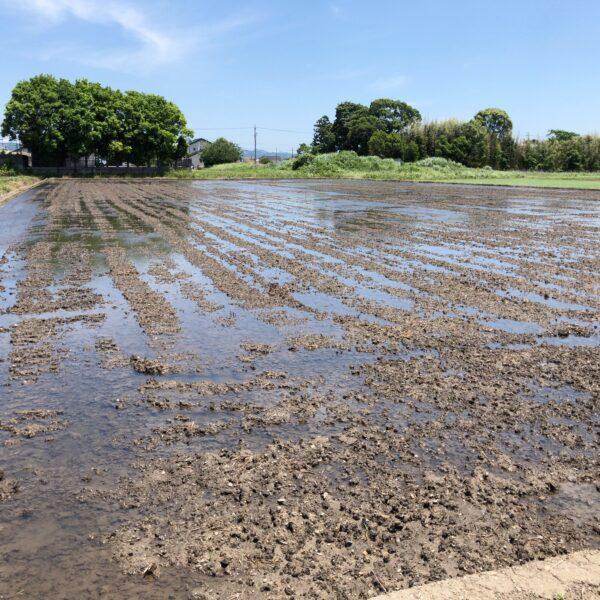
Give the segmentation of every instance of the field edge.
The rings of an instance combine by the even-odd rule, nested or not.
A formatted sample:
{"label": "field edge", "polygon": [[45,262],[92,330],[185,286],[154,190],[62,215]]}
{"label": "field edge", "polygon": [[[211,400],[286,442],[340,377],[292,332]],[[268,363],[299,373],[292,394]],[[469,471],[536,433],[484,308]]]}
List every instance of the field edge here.
{"label": "field edge", "polygon": [[467,598],[471,600],[485,600],[490,598],[518,600],[554,599],[575,597],[574,590],[580,593],[577,597],[582,599],[596,597],[600,592],[600,550],[586,550],[544,560],[533,561],[522,565],[449,579],[377,596],[371,600],[453,600]]}
{"label": "field edge", "polygon": [[[14,182],[18,185],[10,186],[9,190],[3,193],[0,193],[0,206],[8,202],[23,193],[41,184],[45,179],[38,178],[28,177],[26,182]],[[8,182],[12,184],[13,182]],[[1,178],[0,182],[2,182]]]}

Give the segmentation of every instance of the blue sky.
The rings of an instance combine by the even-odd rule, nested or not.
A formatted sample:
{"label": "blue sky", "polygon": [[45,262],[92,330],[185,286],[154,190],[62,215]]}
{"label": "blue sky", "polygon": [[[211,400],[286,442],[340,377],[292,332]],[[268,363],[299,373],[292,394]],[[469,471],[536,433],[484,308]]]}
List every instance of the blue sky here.
{"label": "blue sky", "polygon": [[262,148],[288,151],[302,141],[310,141],[313,122],[322,114],[332,115],[338,101],[351,100],[366,103],[377,97],[399,98],[418,107],[426,119],[469,118],[482,107],[498,106],[508,110],[520,135],[542,136],[552,127],[584,132],[600,132],[600,2],[596,0],[447,1],[349,0],[287,2],[266,0],[0,0],[0,108],[8,100],[13,84],[42,71],[71,79],[83,77],[122,89],[135,89],[162,94],[179,104],[197,134],[212,138],[222,134],[249,148],[252,144],[252,125],[285,131],[260,130],[258,146]]}

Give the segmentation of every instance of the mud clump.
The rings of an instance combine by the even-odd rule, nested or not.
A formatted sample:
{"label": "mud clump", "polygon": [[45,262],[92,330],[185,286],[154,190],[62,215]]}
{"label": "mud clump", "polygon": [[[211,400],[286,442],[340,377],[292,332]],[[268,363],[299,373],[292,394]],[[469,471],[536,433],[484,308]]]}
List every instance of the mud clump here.
{"label": "mud clump", "polygon": [[[578,533],[555,518],[551,532],[531,518],[531,507],[553,488],[549,481],[533,480],[524,485],[479,469],[463,476],[450,466],[418,476],[397,467],[410,456],[398,442],[384,445],[374,430],[362,435],[347,435],[332,439],[322,436],[290,443],[277,441],[260,452],[245,450],[193,456],[179,456],[143,467],[143,477],[128,486],[124,496],[133,507],[144,507],[145,518],[118,530],[108,538],[116,557],[130,573],[137,573],[149,560],[161,566],[192,569],[211,579],[215,591],[225,584],[228,590],[284,598],[288,592],[308,597],[366,597],[391,588],[479,570],[498,562],[518,562],[544,556],[548,551],[565,552],[577,543]],[[400,463],[381,464],[381,452],[390,458],[400,449]]]}
{"label": "mud clump", "polygon": [[266,355],[270,354],[273,350],[273,346],[268,344],[255,343],[251,342],[243,342],[240,347],[247,352],[253,355]]}
{"label": "mud clump", "polygon": [[294,338],[289,341],[288,348],[290,351],[295,352],[301,350],[315,350],[328,348],[339,349],[346,349],[347,345],[331,336],[326,336],[322,334],[313,334]]}
{"label": "mud clump", "polygon": [[40,376],[46,373],[55,373],[59,371],[61,362],[68,353],[67,349],[59,346],[58,342],[61,336],[71,327],[81,323],[85,323],[91,326],[96,326],[104,320],[105,315],[98,313],[71,317],[55,317],[46,319],[32,318],[24,319],[11,327],[11,341],[12,349],[9,355],[9,371],[12,378],[20,380],[24,383],[31,384],[36,382]]}
{"label": "mud clump", "polygon": [[62,430],[66,427],[66,422],[56,418],[61,415],[63,411],[53,410],[35,409],[37,410],[27,410],[17,411],[12,419],[0,420],[0,431],[5,431],[16,437],[31,438],[41,435]]}
{"label": "mud clump", "polygon": [[4,501],[9,499],[17,493],[19,489],[19,485],[17,481],[11,479],[7,479],[3,470],[0,468],[0,502]]}
{"label": "mud clump", "polygon": [[129,361],[130,364],[134,371],[138,373],[150,375],[163,375],[173,373],[174,369],[172,366],[165,364],[158,360],[145,358],[135,355],[131,355]]}
{"label": "mud clump", "polygon": [[124,355],[115,341],[110,338],[101,338],[95,341],[95,350],[100,354],[103,368],[108,369],[122,368],[127,366],[129,362],[128,358]]}

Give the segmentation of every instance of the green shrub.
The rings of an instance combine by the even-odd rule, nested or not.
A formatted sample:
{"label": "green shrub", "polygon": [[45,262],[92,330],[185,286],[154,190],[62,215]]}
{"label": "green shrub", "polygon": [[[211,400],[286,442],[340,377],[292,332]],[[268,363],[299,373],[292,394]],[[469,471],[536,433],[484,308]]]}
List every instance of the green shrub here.
{"label": "green shrub", "polygon": [[17,174],[15,170],[13,169],[12,165],[4,164],[0,164],[0,176],[13,176]]}
{"label": "green shrub", "polygon": [[368,146],[370,155],[383,158],[402,159],[404,158],[406,147],[403,137],[399,134],[395,133],[388,133],[384,131],[376,131],[370,139]]}
{"label": "green shrub", "polygon": [[302,170],[304,174],[320,177],[336,177],[358,173],[374,173],[384,171],[392,171],[398,169],[398,165],[393,159],[383,159],[373,156],[359,156],[355,151],[342,151],[337,153],[323,154],[318,155],[304,154],[291,161],[284,162],[280,168],[284,169]]}
{"label": "green shrub", "polygon": [[304,153],[299,155],[292,161],[291,166],[293,170],[297,170],[304,167],[308,165],[314,160],[315,156],[308,153]]}
{"label": "green shrub", "polygon": [[430,157],[414,162],[413,164],[418,167],[432,168],[438,170],[460,170],[465,169],[463,165],[452,160],[440,157]]}
{"label": "green shrub", "polygon": [[236,144],[221,137],[216,140],[202,152],[202,159],[206,167],[227,163],[234,163],[242,159],[242,149]]}

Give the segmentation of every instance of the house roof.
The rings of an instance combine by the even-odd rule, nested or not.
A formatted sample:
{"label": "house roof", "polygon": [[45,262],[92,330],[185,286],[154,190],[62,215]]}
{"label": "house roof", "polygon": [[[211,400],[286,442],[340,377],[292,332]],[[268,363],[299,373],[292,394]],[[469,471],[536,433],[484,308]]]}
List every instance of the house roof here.
{"label": "house roof", "polygon": [[192,140],[188,145],[190,145],[199,141],[203,141],[206,142],[211,143],[210,141],[204,138],[200,137],[197,138]]}

